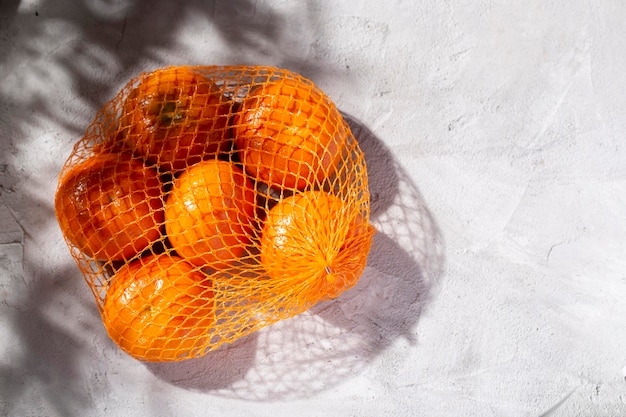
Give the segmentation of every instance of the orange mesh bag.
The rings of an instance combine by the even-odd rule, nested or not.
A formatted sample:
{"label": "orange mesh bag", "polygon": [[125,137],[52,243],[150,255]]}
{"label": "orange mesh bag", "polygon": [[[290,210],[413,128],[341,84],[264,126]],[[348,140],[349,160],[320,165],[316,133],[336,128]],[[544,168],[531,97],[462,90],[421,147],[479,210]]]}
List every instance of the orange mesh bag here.
{"label": "orange mesh bag", "polygon": [[183,67],[166,67],[133,79],[97,113],[83,138],[75,146],[61,172],[55,199],[56,216],[70,250],[92,291],[109,336],[128,354],[145,361],[175,361],[199,356],[261,328],[305,311],[319,302],[335,298],[355,284],[364,270],[374,229],[369,225],[369,194],[364,157],[345,120],[329,98],[310,81],[295,73],[270,67]]}

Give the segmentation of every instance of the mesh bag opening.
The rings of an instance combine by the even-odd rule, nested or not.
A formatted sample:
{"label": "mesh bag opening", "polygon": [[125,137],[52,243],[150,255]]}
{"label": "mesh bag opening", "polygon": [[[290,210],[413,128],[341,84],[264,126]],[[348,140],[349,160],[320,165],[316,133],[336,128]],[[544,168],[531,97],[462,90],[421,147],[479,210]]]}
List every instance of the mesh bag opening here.
{"label": "mesh bag opening", "polygon": [[374,229],[369,223],[369,189],[364,156],[344,119],[329,97],[307,79],[295,73],[274,67],[216,66],[179,66],[163,68],[136,76],[100,109],[61,169],[55,200],[56,216],[71,253],[92,292],[109,336],[129,355],[145,361],[175,361],[199,356],[270,324],[305,311],[317,303],[336,297],[356,284],[365,267]]}

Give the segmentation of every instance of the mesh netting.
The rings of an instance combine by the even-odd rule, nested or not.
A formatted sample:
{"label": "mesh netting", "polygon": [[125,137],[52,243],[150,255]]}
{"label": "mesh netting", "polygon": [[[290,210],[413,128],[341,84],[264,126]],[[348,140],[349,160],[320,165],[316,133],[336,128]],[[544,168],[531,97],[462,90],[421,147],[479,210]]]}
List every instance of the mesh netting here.
{"label": "mesh netting", "polygon": [[369,194],[364,157],[348,126],[330,99],[312,82],[292,72],[269,67],[204,67],[167,67],[135,78],[99,111],[61,170],[55,203],[57,218],[72,254],[93,293],[109,336],[128,354],[145,361],[170,361],[197,357],[270,324],[306,311],[318,302],[334,298],[356,284],[365,266],[373,231],[369,223]]}

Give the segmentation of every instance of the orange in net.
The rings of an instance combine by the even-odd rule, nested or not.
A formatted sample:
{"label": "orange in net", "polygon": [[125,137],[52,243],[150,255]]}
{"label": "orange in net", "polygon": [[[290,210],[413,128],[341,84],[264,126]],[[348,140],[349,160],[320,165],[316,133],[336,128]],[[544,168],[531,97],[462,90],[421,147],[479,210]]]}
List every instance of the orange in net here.
{"label": "orange in net", "polygon": [[205,158],[228,150],[231,144],[231,133],[228,125],[231,106],[214,83],[191,67],[170,67],[144,75],[137,86],[132,89],[124,103],[121,122],[125,142],[135,154],[143,158],[150,164],[156,164],[160,170],[177,172]]}
{"label": "orange in net", "polygon": [[206,346],[214,320],[214,300],[212,283],[208,276],[175,255],[162,254],[148,256],[122,266],[113,277],[105,296],[102,318],[109,335],[121,348],[135,358],[150,361],[162,361],[175,360],[185,356],[202,353]]}
{"label": "orange in net", "polygon": [[192,166],[175,179],[165,205],[166,234],[174,250],[195,265],[212,269],[224,269],[238,260],[244,253],[250,241],[255,212],[255,195],[252,183],[239,168],[230,162],[218,160],[207,160]]}
{"label": "orange in net", "polygon": [[364,156],[337,108],[312,82],[292,72],[270,67],[169,67],[134,78],[99,111],[63,167],[56,198],[56,210],[63,233],[93,295],[111,338],[129,354],[141,360],[172,361],[199,356],[273,323],[302,312],[323,300],[334,298],[356,284],[365,266],[373,230],[369,225],[369,193]]}
{"label": "orange in net", "polygon": [[340,113],[327,96],[311,83],[295,78],[288,78],[269,81],[255,86],[251,90],[234,118],[234,129],[235,143],[246,170],[252,177],[273,186],[302,190],[310,186],[318,184],[333,175],[340,160],[348,135]]}
{"label": "orange in net", "polygon": [[163,221],[163,215],[161,195],[162,186],[155,170],[144,166],[141,162],[123,154],[103,154],[92,156],[76,165],[63,176],[55,197],[55,210],[60,227],[66,239],[87,255],[100,260],[123,260],[132,258],[161,237],[160,229]]}
{"label": "orange in net", "polygon": [[318,301],[335,298],[344,291],[354,286],[365,268],[372,230],[360,214],[338,197],[323,191],[308,191],[283,199],[269,211],[263,227],[261,241],[261,263],[272,281],[271,286],[276,293],[297,303],[309,305]]}

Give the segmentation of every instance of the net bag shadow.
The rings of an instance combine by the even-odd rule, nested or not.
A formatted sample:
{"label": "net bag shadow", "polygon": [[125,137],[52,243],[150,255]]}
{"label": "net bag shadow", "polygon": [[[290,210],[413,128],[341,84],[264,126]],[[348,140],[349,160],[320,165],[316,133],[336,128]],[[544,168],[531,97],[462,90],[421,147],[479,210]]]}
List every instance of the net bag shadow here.
{"label": "net bag shadow", "polygon": [[55,197],[56,216],[71,253],[94,296],[106,330],[119,347],[132,356],[144,361],[176,361],[200,356],[263,327],[305,311],[321,301],[333,299],[356,284],[365,267],[374,229],[369,222],[369,195],[365,159],[345,120],[328,96],[307,79],[291,71],[270,67],[218,66],[170,66],[136,76],[99,110],[82,139],[76,144],[61,171]]}

